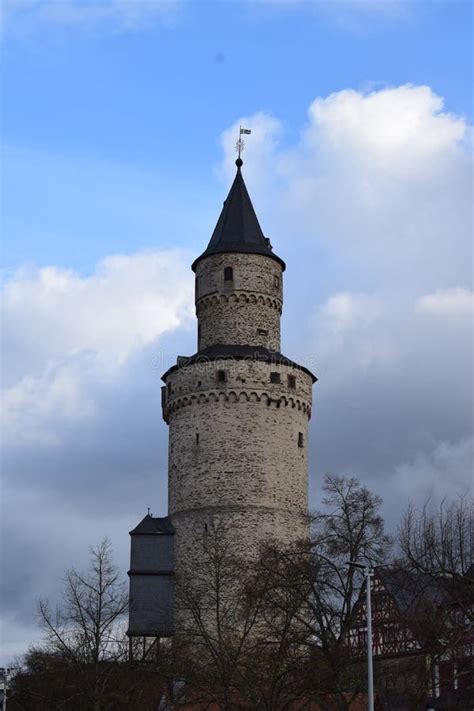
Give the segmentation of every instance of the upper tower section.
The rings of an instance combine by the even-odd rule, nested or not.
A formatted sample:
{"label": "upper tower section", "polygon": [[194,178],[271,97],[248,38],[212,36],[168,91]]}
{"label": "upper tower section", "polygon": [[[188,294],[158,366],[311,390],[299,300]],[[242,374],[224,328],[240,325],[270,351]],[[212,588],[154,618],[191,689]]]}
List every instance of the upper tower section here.
{"label": "upper tower section", "polygon": [[236,161],[237,173],[207,248],[195,261],[192,266],[196,276],[195,304],[198,321],[198,351],[216,345],[255,345],[278,351],[280,347],[280,321],[283,299],[282,275],[286,265],[273,251],[269,239],[264,236],[256,215],[241,173],[242,159]]}

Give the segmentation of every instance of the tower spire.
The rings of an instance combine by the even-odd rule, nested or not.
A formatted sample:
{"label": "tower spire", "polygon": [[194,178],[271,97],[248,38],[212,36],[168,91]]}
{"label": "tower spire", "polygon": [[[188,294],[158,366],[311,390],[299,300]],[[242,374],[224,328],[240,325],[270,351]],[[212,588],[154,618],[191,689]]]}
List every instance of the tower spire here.
{"label": "tower spire", "polygon": [[[237,167],[236,174],[207,248],[194,262],[192,266],[194,272],[198,262],[203,258],[212,254],[227,253],[240,253],[261,254],[273,258],[285,269],[285,262],[274,253],[269,239],[264,236],[244,181],[241,169],[243,162],[240,156],[243,149],[243,142],[240,137],[236,145],[238,152],[238,157],[235,162]],[[240,128],[241,133],[250,132],[250,129]]]}

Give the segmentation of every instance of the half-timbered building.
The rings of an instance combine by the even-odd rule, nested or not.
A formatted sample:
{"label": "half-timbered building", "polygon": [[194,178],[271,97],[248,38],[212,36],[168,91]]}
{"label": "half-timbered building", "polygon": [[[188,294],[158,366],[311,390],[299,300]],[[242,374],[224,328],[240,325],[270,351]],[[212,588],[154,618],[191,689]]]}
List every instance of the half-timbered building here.
{"label": "half-timbered building", "polygon": [[[474,601],[474,566],[463,576],[447,576],[435,577],[405,570],[381,567],[375,569],[372,584],[372,642],[376,691],[387,708],[410,709],[409,700],[433,698],[435,708],[465,708],[471,711],[474,694],[474,638],[473,623]],[[362,662],[367,657],[367,624],[366,591],[363,586],[353,611],[353,622],[349,634],[349,643],[355,660]]]}

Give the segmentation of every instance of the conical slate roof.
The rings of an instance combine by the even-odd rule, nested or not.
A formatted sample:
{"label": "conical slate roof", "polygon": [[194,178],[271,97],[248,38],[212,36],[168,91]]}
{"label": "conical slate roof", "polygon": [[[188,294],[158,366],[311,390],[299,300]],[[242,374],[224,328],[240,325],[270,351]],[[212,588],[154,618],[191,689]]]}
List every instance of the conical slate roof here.
{"label": "conical slate roof", "polygon": [[239,157],[236,162],[237,172],[209,243],[206,249],[193,263],[192,267],[195,271],[196,264],[203,258],[210,255],[230,252],[239,253],[261,254],[272,258],[279,262],[284,270],[286,264],[273,251],[269,239],[265,237],[261,229],[241,172],[242,161]]}

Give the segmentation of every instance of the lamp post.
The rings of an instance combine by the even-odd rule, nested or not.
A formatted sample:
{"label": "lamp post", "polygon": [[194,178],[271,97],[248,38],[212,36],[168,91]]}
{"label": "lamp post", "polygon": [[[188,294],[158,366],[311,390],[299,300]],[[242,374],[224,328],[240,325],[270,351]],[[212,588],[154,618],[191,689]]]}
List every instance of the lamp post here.
{"label": "lamp post", "polygon": [[348,561],[348,565],[362,569],[366,582],[366,602],[367,624],[367,656],[368,678],[368,711],[374,711],[374,699],[373,676],[373,661],[372,638],[372,622],[371,599],[371,579],[373,575],[374,568],[369,564],[362,564],[355,561]]}

